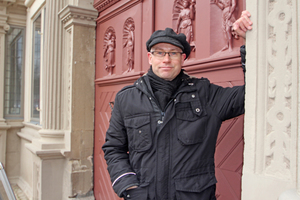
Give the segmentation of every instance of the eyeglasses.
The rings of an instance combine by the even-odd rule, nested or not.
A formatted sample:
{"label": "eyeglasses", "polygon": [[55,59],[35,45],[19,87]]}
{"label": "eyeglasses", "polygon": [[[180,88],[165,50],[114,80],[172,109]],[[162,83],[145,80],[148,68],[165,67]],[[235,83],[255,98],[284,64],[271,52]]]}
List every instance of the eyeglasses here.
{"label": "eyeglasses", "polygon": [[182,53],[183,55],[183,52],[171,52],[157,51],[153,51],[150,53],[156,57],[161,58],[165,57],[166,54],[168,54],[170,58],[179,58]]}

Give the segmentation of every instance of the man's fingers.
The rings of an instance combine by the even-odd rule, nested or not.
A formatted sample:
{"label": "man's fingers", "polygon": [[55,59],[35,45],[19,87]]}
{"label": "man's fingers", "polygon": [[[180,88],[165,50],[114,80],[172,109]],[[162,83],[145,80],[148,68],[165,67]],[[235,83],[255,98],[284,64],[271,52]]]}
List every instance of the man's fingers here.
{"label": "man's fingers", "polygon": [[246,10],[242,12],[240,20],[241,18],[242,20],[242,22],[245,27],[248,27],[246,28],[250,30],[252,29],[251,25],[254,23],[250,20],[251,14]]}
{"label": "man's fingers", "polygon": [[240,29],[244,31],[251,30],[252,28],[252,26],[253,22],[249,19],[248,15],[242,15],[234,24],[234,28],[235,30]]}
{"label": "man's fingers", "polygon": [[244,38],[245,38],[246,34],[246,33],[248,30],[252,30],[252,26],[253,22],[250,19],[251,15],[249,11],[246,10],[242,12],[240,18],[233,23],[232,28],[232,33],[235,38],[237,37],[235,36],[240,36]]}
{"label": "man's fingers", "polygon": [[247,31],[247,29],[245,25],[246,22],[247,24],[246,20],[244,23],[242,18],[241,17],[240,19],[239,19],[235,22],[234,22],[233,26],[233,30],[238,32],[241,31],[245,31],[243,32]]}
{"label": "man's fingers", "polygon": [[249,17],[251,17],[251,15],[249,11],[245,10],[243,12],[242,10],[241,16],[245,15]]}
{"label": "man's fingers", "polygon": [[241,23],[241,19],[240,19],[234,23],[232,27],[233,32],[236,36],[234,37],[237,38],[237,36],[240,36],[244,38],[246,33],[247,29],[244,25],[245,24]]}

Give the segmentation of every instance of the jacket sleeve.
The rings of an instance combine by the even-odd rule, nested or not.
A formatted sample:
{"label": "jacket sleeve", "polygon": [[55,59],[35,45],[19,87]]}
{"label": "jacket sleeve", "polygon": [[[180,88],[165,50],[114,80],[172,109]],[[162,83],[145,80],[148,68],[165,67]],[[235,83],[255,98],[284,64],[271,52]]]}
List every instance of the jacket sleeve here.
{"label": "jacket sleeve", "polygon": [[113,109],[109,127],[106,133],[106,140],[102,148],[104,152],[104,157],[107,163],[108,168],[107,168],[111,178],[112,186],[115,191],[119,197],[122,197],[124,191],[128,188],[132,186],[138,186],[139,182],[136,175],[131,166],[129,162],[128,147],[127,135],[122,115],[120,101],[119,97],[117,94],[115,101]]}
{"label": "jacket sleeve", "polygon": [[[235,117],[244,113],[245,85],[241,86],[237,86],[230,88],[225,88],[212,84],[210,84],[209,88],[209,103],[218,116],[222,121]],[[246,52],[245,47],[243,44],[240,48],[241,60],[242,67],[245,77],[246,67],[245,69],[246,57]]]}
{"label": "jacket sleeve", "polygon": [[210,86],[209,103],[214,112],[222,121],[244,114],[244,105],[245,89],[245,85],[241,86],[235,86],[231,88],[230,87],[226,88],[212,84],[210,84]]}

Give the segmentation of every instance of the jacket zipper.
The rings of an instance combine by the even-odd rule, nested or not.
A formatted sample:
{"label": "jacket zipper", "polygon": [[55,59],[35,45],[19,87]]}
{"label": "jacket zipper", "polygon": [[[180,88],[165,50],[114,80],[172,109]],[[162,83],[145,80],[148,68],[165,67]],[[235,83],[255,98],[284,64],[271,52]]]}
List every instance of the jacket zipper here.
{"label": "jacket zipper", "polygon": [[165,112],[161,111],[161,119],[162,123],[163,123],[165,115]]}
{"label": "jacket zipper", "polygon": [[[161,120],[159,120],[158,125],[159,126],[163,126],[165,116],[165,112],[163,111],[162,110],[159,105],[158,102],[154,96],[150,95],[149,96],[150,101],[154,101],[152,102],[157,106],[161,113]],[[169,164],[168,168],[169,168],[168,181],[169,187],[171,184],[171,176],[170,178],[171,168],[170,163],[171,161],[169,157]],[[176,98],[172,98],[167,104],[164,110],[166,110],[169,105],[173,100],[175,104],[176,102]],[[157,183],[157,177],[158,167],[158,163],[156,162],[156,175],[154,179],[155,179],[155,183]],[[157,184],[155,184],[155,198],[157,198]],[[186,92],[184,91],[179,91],[173,96],[176,97],[179,93]],[[158,160],[158,154],[156,154],[156,161]],[[170,145],[169,148],[169,155],[171,155],[170,149]],[[168,190],[168,192],[168,197],[170,194]],[[160,131],[162,127],[160,127],[159,133]],[[147,93],[143,92],[146,94],[150,94],[146,92]],[[170,140],[172,139],[170,138],[169,138]],[[170,143],[172,142],[170,141],[169,141]]]}

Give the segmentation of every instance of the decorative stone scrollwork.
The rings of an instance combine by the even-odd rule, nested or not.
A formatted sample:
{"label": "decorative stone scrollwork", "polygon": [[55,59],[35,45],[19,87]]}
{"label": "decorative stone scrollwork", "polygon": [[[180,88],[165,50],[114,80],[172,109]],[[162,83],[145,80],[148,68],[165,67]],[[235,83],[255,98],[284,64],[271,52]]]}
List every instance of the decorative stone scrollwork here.
{"label": "decorative stone scrollwork", "polygon": [[193,26],[195,19],[195,7],[196,1],[194,0],[175,0],[173,8],[173,21],[175,21],[175,27],[173,27],[174,31],[178,33],[185,33],[187,42],[189,42],[191,46],[193,51],[195,50],[196,46],[195,47],[194,36],[194,30]]}
{"label": "decorative stone scrollwork", "polygon": [[38,199],[40,195],[41,189],[41,185],[40,178],[41,174],[40,163],[36,162],[34,162],[33,165],[33,177],[34,185],[33,190],[34,188],[34,193],[33,195],[34,199]]}
{"label": "decorative stone scrollwork", "polygon": [[294,62],[298,62],[292,60],[292,46],[291,37],[293,28],[292,27],[292,6],[287,4],[285,1],[277,1],[271,3],[269,8],[268,21],[269,29],[267,44],[270,50],[269,50],[267,55],[268,65],[268,95],[267,118],[267,124],[268,128],[265,143],[265,169],[268,174],[276,174],[277,176],[286,177],[292,176],[291,168],[291,151],[292,145],[291,130],[293,127],[292,118],[294,110],[292,104],[298,98],[292,95],[292,89],[296,87],[293,83],[293,77],[297,70],[293,70]]}
{"label": "decorative stone scrollwork", "polygon": [[211,2],[214,2],[222,11],[222,31],[223,31],[226,42],[226,44],[224,48],[220,51],[224,51],[227,50],[232,51],[232,33],[231,29],[233,24],[236,20],[234,13],[236,9],[237,4],[237,0],[211,0]]}
{"label": "decorative stone scrollwork", "polygon": [[10,30],[10,26],[7,24],[6,23],[3,27],[3,28],[5,31],[9,31]]}
{"label": "decorative stone scrollwork", "polygon": [[77,7],[78,6],[69,5],[67,6],[66,6],[60,11],[59,16],[64,25],[65,29],[69,28],[68,27],[77,24],[75,25],[88,26],[96,26],[95,20],[96,20],[98,13],[96,10],[85,9]]}
{"label": "decorative stone scrollwork", "polygon": [[4,33],[4,34],[10,30],[10,25],[6,24],[7,23],[1,24],[0,22],[0,33]]}
{"label": "decorative stone scrollwork", "polygon": [[135,27],[134,22],[132,18],[128,18],[125,22],[123,32],[123,48],[126,48],[126,64],[128,67],[128,72],[132,71],[134,68],[134,49],[135,39],[134,35]]}
{"label": "decorative stone scrollwork", "polygon": [[115,49],[116,45],[115,43],[116,37],[114,29],[111,27],[110,27],[106,30],[104,38],[104,48],[103,46],[104,51],[103,58],[104,56],[105,64],[105,70],[107,70],[110,76],[111,75],[113,74],[113,69],[115,66]]}

